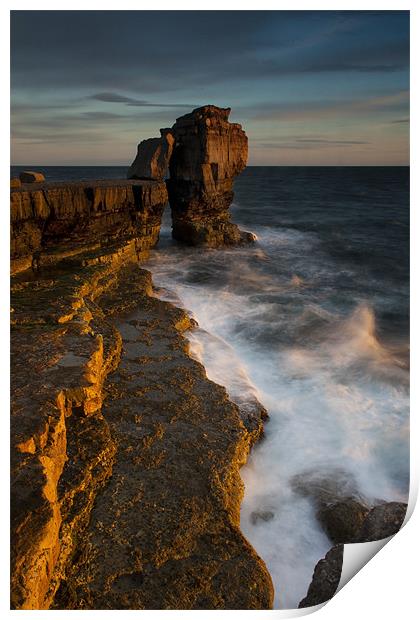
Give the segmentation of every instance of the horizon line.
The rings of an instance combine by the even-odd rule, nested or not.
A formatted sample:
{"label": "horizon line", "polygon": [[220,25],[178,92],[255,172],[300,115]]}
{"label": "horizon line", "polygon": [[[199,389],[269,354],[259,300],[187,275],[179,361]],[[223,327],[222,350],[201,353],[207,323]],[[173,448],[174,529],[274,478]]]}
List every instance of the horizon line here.
{"label": "horizon line", "polygon": [[[380,167],[410,167],[412,163],[407,163],[405,164],[336,164],[338,165],[330,164],[276,164],[254,165],[247,165],[246,168],[273,167],[291,167],[289,168],[306,167],[321,168],[330,167],[334,168],[341,167],[357,167],[361,168]],[[98,168],[101,167],[125,167],[129,168],[131,164],[14,164],[10,163],[8,167],[25,167],[29,168],[40,167],[47,167],[51,168],[56,167],[81,167],[79,168],[94,167]]]}

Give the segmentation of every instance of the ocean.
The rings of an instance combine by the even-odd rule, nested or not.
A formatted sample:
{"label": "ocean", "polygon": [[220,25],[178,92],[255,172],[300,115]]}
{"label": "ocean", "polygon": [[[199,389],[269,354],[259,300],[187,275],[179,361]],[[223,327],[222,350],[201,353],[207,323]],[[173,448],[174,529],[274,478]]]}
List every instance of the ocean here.
{"label": "ocean", "polygon": [[[294,608],[305,595],[316,563],[332,545],[317,522],[313,505],[295,491],[291,481],[299,474],[346,472],[367,500],[408,501],[409,476],[409,169],[404,167],[248,167],[236,181],[232,217],[241,228],[257,233],[256,245],[220,250],[189,248],[176,245],[171,239],[169,208],[165,212],[160,242],[143,266],[152,272],[158,295],[188,309],[200,326],[188,334],[192,354],[205,365],[209,378],[225,386],[233,400],[245,408],[257,397],[269,413],[264,439],[254,448],[247,464],[241,471],[246,490],[241,513],[242,531],[266,563],[276,588],[276,608]],[[126,177],[124,167],[38,167],[50,181]],[[13,167],[12,176],[24,168]],[[254,517],[263,513],[270,518]]]}

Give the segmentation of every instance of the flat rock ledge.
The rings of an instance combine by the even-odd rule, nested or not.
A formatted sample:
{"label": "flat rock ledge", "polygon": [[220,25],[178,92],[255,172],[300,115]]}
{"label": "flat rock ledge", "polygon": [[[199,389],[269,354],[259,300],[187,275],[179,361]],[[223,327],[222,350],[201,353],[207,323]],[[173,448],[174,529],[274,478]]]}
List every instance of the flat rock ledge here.
{"label": "flat rock ledge", "polygon": [[[184,331],[195,327],[184,311],[154,297],[151,276],[137,265],[137,241],[135,237],[115,246],[85,247],[76,255],[17,274],[12,280],[12,419],[11,423],[12,533],[11,605],[15,609],[271,609],[274,589],[266,567],[239,529],[239,512],[243,489],[239,473],[252,444],[262,433],[262,416],[246,427],[240,409],[230,401],[224,388],[208,380],[203,366],[189,356]],[[39,200],[24,187],[19,194],[32,210]],[[114,212],[107,198],[102,203],[112,222]],[[87,219],[98,217],[102,231],[103,214],[95,208]],[[127,191],[104,185],[99,191]],[[126,183],[130,200],[135,185]],[[47,190],[49,210],[52,187]],[[138,191],[149,191],[142,183]],[[161,191],[154,184],[150,191]],[[87,200],[82,198],[82,213]]]}

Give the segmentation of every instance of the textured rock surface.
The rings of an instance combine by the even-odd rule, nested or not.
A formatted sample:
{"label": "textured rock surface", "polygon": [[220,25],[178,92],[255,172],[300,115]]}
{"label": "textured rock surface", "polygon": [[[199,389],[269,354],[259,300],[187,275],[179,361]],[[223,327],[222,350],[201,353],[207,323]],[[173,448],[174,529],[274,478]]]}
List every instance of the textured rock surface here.
{"label": "textured rock surface", "polygon": [[151,296],[151,275],[137,267],[136,241],[131,240],[117,248],[97,248],[40,269],[17,274],[12,281],[12,560],[11,585],[12,607],[20,609],[72,608],[76,609],[209,608],[270,608],[274,591],[265,566],[239,530],[239,507],[242,495],[239,467],[245,462],[250,446],[262,433],[261,415],[248,429],[242,421],[240,409],[229,401],[225,390],[209,381],[202,366],[188,356],[188,346],[181,333],[192,325],[185,312]]}
{"label": "textured rock surface", "polygon": [[141,179],[162,180],[167,172],[169,163],[171,157],[175,139],[170,129],[161,129],[161,138],[151,138],[143,141],[139,144],[136,157],[127,174],[127,179]]}
{"label": "textured rock surface", "polygon": [[320,507],[317,512],[317,517],[332,542],[336,544],[354,541],[369,511],[368,507],[358,501],[350,498],[335,502],[333,505]]}
{"label": "textured rock surface", "polygon": [[383,539],[395,533],[401,528],[408,504],[396,502],[386,502],[379,500],[374,501],[375,506],[359,493],[354,477],[344,470],[337,469],[328,473],[312,472],[305,472],[293,478],[292,483],[292,488],[304,497],[309,497],[314,504],[318,520],[333,543],[365,542]]}
{"label": "textured rock surface", "polygon": [[343,543],[360,543],[383,539],[398,532],[402,525],[406,514],[407,504],[395,502],[381,502],[373,508],[358,491],[354,477],[344,470],[338,469],[327,473],[305,472],[293,478],[291,487],[302,496],[310,498],[314,504],[318,521],[335,545],[317,565],[306,597],[300,602],[299,607],[307,607],[326,602],[335,594],[341,575],[343,548]]}
{"label": "textured rock surface", "polygon": [[229,208],[233,199],[233,179],[245,168],[248,155],[248,139],[240,125],[228,121],[230,110],[209,105],[196,109],[191,113],[177,119],[172,129],[176,142],[170,162],[170,179],[168,183],[169,198],[172,212],[173,235],[176,240],[192,245],[205,245],[214,247],[226,244],[235,244],[245,241],[252,241],[252,237],[242,232],[230,221]]}
{"label": "textured rock surface", "polygon": [[139,254],[156,245],[159,235],[162,213],[167,201],[166,183],[154,181],[132,181],[118,180],[69,183],[41,183],[25,184],[11,190],[11,249],[12,273],[32,266],[56,262],[60,253],[63,259],[73,256],[89,247],[105,246],[135,238]]}
{"label": "textured rock surface", "polygon": [[45,181],[45,177],[42,173],[33,171],[24,171],[20,173],[19,177],[21,182],[24,183],[28,183],[41,182]]}
{"label": "textured rock surface", "polygon": [[10,183],[10,187],[13,188],[21,187],[21,180],[18,178],[11,178]]}
{"label": "textured rock surface", "polygon": [[316,566],[313,574],[312,581],[308,589],[307,595],[299,604],[299,608],[306,608],[324,603],[331,599],[335,594],[340,581],[342,569],[344,547],[341,543],[330,549],[324,558],[319,561]]}
{"label": "textured rock surface", "polygon": [[407,509],[407,504],[398,502],[389,502],[374,507],[369,513],[358,533],[357,538],[357,542],[366,542],[380,540],[396,534],[402,526],[404,521]]}

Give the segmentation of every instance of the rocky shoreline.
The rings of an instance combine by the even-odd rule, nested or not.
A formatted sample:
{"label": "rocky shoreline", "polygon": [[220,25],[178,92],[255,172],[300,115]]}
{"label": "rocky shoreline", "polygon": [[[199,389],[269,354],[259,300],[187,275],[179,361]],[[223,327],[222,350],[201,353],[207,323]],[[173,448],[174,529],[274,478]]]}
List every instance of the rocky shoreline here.
{"label": "rocky shoreline", "polygon": [[[241,533],[239,519],[243,485],[239,474],[253,444],[261,438],[267,413],[260,403],[243,411],[228,398],[225,388],[208,380],[204,367],[190,356],[184,332],[196,326],[185,311],[155,297],[151,274],[139,266],[158,241],[163,211],[170,200],[174,240],[194,246],[219,247],[253,242],[254,236],[241,230],[230,220],[233,180],[247,165],[247,138],[240,125],[228,121],[230,110],[206,106],[178,119],[172,128],[161,130],[161,137],[141,142],[127,180],[56,183],[46,182],[39,173],[28,171],[11,184],[11,378],[11,604],[13,609],[271,609],[273,604],[273,583],[263,561]],[[405,514],[405,504],[367,504],[344,474],[318,479],[310,472],[292,480],[293,489],[313,502],[318,520],[336,547],[317,566],[308,594],[300,606],[315,605],[336,589],[341,572],[342,544],[387,536],[399,529]],[[170,179],[163,180],[169,165]]]}
{"label": "rocky shoreline", "polygon": [[262,433],[262,412],[248,431],[237,406],[229,401],[225,389],[207,380],[204,368],[188,355],[188,345],[182,333],[193,325],[185,312],[153,296],[151,275],[138,267],[135,247],[130,243],[114,251],[81,253],[70,269],[64,263],[16,276],[13,286],[12,387],[12,606],[18,609],[107,609],[271,608],[273,594],[271,580],[264,564],[239,531],[239,509],[243,490],[238,469],[246,460],[251,445]]}
{"label": "rocky shoreline", "polygon": [[[241,128],[228,122],[229,110],[206,106],[177,121],[173,130],[163,130],[160,137],[140,144],[137,158],[127,180],[62,183],[48,183],[40,173],[27,171],[11,183],[12,352],[11,485],[12,513],[11,602],[14,609],[193,609],[208,608],[267,609],[272,606],[273,586],[266,567],[240,532],[239,514],[243,488],[239,473],[253,443],[262,435],[264,407],[243,413],[230,401],[224,388],[209,381],[202,365],[190,357],[184,331],[195,326],[184,311],[154,297],[151,275],[138,264],[157,243],[169,185],[175,238],[181,222],[192,233],[181,240],[193,244],[215,245],[242,241],[239,230],[229,219],[233,177],[246,166],[247,140]],[[172,177],[167,183],[162,179],[169,163]]]}

